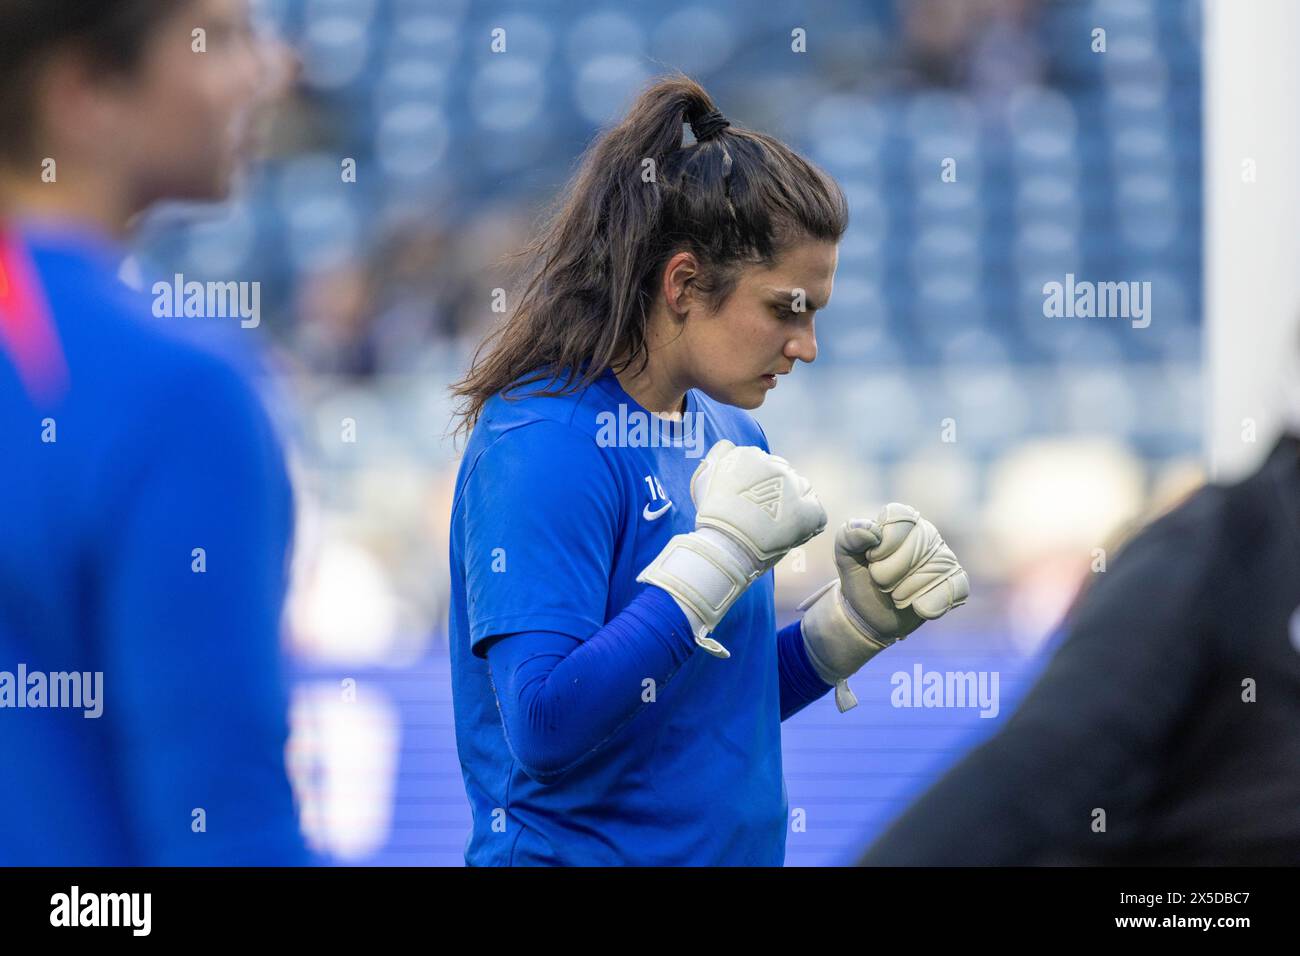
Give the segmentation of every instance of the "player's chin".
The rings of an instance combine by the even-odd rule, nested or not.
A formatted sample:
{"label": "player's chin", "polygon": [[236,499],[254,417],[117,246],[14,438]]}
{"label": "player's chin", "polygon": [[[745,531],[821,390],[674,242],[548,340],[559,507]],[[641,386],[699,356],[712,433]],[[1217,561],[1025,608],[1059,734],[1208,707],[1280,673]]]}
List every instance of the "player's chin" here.
{"label": "player's chin", "polygon": [[767,386],[761,384],[756,387],[752,386],[736,390],[735,398],[728,403],[746,410],[756,409],[761,406],[766,399],[768,390]]}
{"label": "player's chin", "polygon": [[230,197],[237,188],[246,167],[246,150],[234,142],[221,142],[202,155],[192,155],[193,161],[185,167],[179,190],[185,198],[195,201],[222,201]]}
{"label": "player's chin", "polygon": [[195,169],[194,174],[178,184],[175,190],[175,198],[198,202],[220,202],[230,198],[239,178],[239,168],[237,164],[224,162],[202,169]]}
{"label": "player's chin", "polygon": [[717,384],[701,386],[702,390],[714,400],[723,404],[748,410],[756,409],[764,403],[769,387],[761,378],[753,382],[729,383],[725,386]]}

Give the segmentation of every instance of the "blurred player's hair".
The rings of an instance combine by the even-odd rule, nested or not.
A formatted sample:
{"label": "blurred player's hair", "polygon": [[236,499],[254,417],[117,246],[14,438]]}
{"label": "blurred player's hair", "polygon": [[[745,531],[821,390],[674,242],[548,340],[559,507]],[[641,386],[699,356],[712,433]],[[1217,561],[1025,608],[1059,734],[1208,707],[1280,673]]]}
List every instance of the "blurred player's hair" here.
{"label": "blurred player's hair", "polygon": [[42,65],[51,54],[64,49],[81,51],[93,67],[107,75],[130,75],[140,63],[145,48],[159,26],[189,6],[189,0],[0,0],[0,160],[13,163],[27,160],[35,147],[33,137],[37,120],[32,111],[33,94]]}
{"label": "blurred player's hair", "polygon": [[694,286],[710,310],[716,312],[733,293],[743,265],[771,266],[789,246],[810,240],[839,241],[849,224],[845,195],[831,177],[771,136],[730,125],[704,142],[683,146],[683,124],[698,121],[716,108],[701,85],[679,73],[654,80],[636,100],[623,120],[591,144],[573,178],[557,199],[538,235],[517,256],[530,264],[524,289],[511,317],[481,344],[466,376],[451,389],[460,400],[457,433],[471,429],[488,399],[514,385],[548,382],[539,394],[564,394],[586,386],[610,366],[619,371],[638,361],[643,369],[647,361],[647,323],[661,270],[675,252],[690,251],[701,265]]}

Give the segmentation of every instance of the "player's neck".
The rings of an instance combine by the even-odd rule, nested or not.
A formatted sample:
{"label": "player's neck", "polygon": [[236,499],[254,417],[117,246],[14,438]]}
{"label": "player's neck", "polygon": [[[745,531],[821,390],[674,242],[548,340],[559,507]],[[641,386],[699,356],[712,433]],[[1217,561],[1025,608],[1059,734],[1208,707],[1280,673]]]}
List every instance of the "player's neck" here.
{"label": "player's neck", "polygon": [[673,383],[669,377],[656,367],[652,360],[643,371],[633,375],[637,363],[617,374],[620,385],[641,407],[653,413],[669,419],[678,419],[685,410],[685,388]]}
{"label": "player's neck", "polygon": [[134,210],[124,196],[119,184],[106,181],[107,177],[90,169],[72,171],[60,165],[53,181],[45,181],[38,166],[31,172],[17,173],[10,167],[0,169],[0,215],[69,221],[91,226],[116,239],[121,239],[126,235]]}

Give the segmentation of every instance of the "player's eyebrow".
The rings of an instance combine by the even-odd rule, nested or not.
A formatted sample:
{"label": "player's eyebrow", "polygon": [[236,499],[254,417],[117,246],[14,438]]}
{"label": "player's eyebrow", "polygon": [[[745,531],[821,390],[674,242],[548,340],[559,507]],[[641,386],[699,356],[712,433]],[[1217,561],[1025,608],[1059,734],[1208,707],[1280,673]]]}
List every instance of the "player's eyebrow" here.
{"label": "player's eyebrow", "polygon": [[[765,291],[769,293],[774,299],[779,299],[784,303],[790,303],[795,299],[796,290],[792,289],[788,290],[769,288],[765,288]],[[811,311],[820,310],[825,307],[825,303],[812,300],[805,291],[805,305],[807,309]]]}

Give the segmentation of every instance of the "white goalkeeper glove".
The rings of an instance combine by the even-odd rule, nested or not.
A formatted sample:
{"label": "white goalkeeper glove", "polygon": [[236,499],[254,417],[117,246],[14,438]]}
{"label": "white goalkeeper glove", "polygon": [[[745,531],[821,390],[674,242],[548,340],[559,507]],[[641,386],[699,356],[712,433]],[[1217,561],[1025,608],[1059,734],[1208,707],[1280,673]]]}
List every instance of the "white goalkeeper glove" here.
{"label": "white goalkeeper glove", "polygon": [[716,657],[727,658],[731,654],[709,635],[746,588],[779,561],[790,550],[824,530],[827,515],[808,482],[792,469],[787,461],[752,446],[737,446],[725,439],[715,444],[693,474],[690,489],[696,512],[696,530],[674,536],[655,559],[637,576],[637,581],[657,585],[673,596],[688,618],[697,644]]}
{"label": "white goalkeeper glove", "polygon": [[834,546],[838,575],[798,606],[805,611],[801,628],[809,658],[822,680],[836,686],[835,700],[841,713],[858,704],[846,680],[878,652],[907,636],[926,620],[933,620],[965,602],[969,594],[969,578],[932,523],[905,504],[889,503],[875,519],[855,519],[839,527]]}

